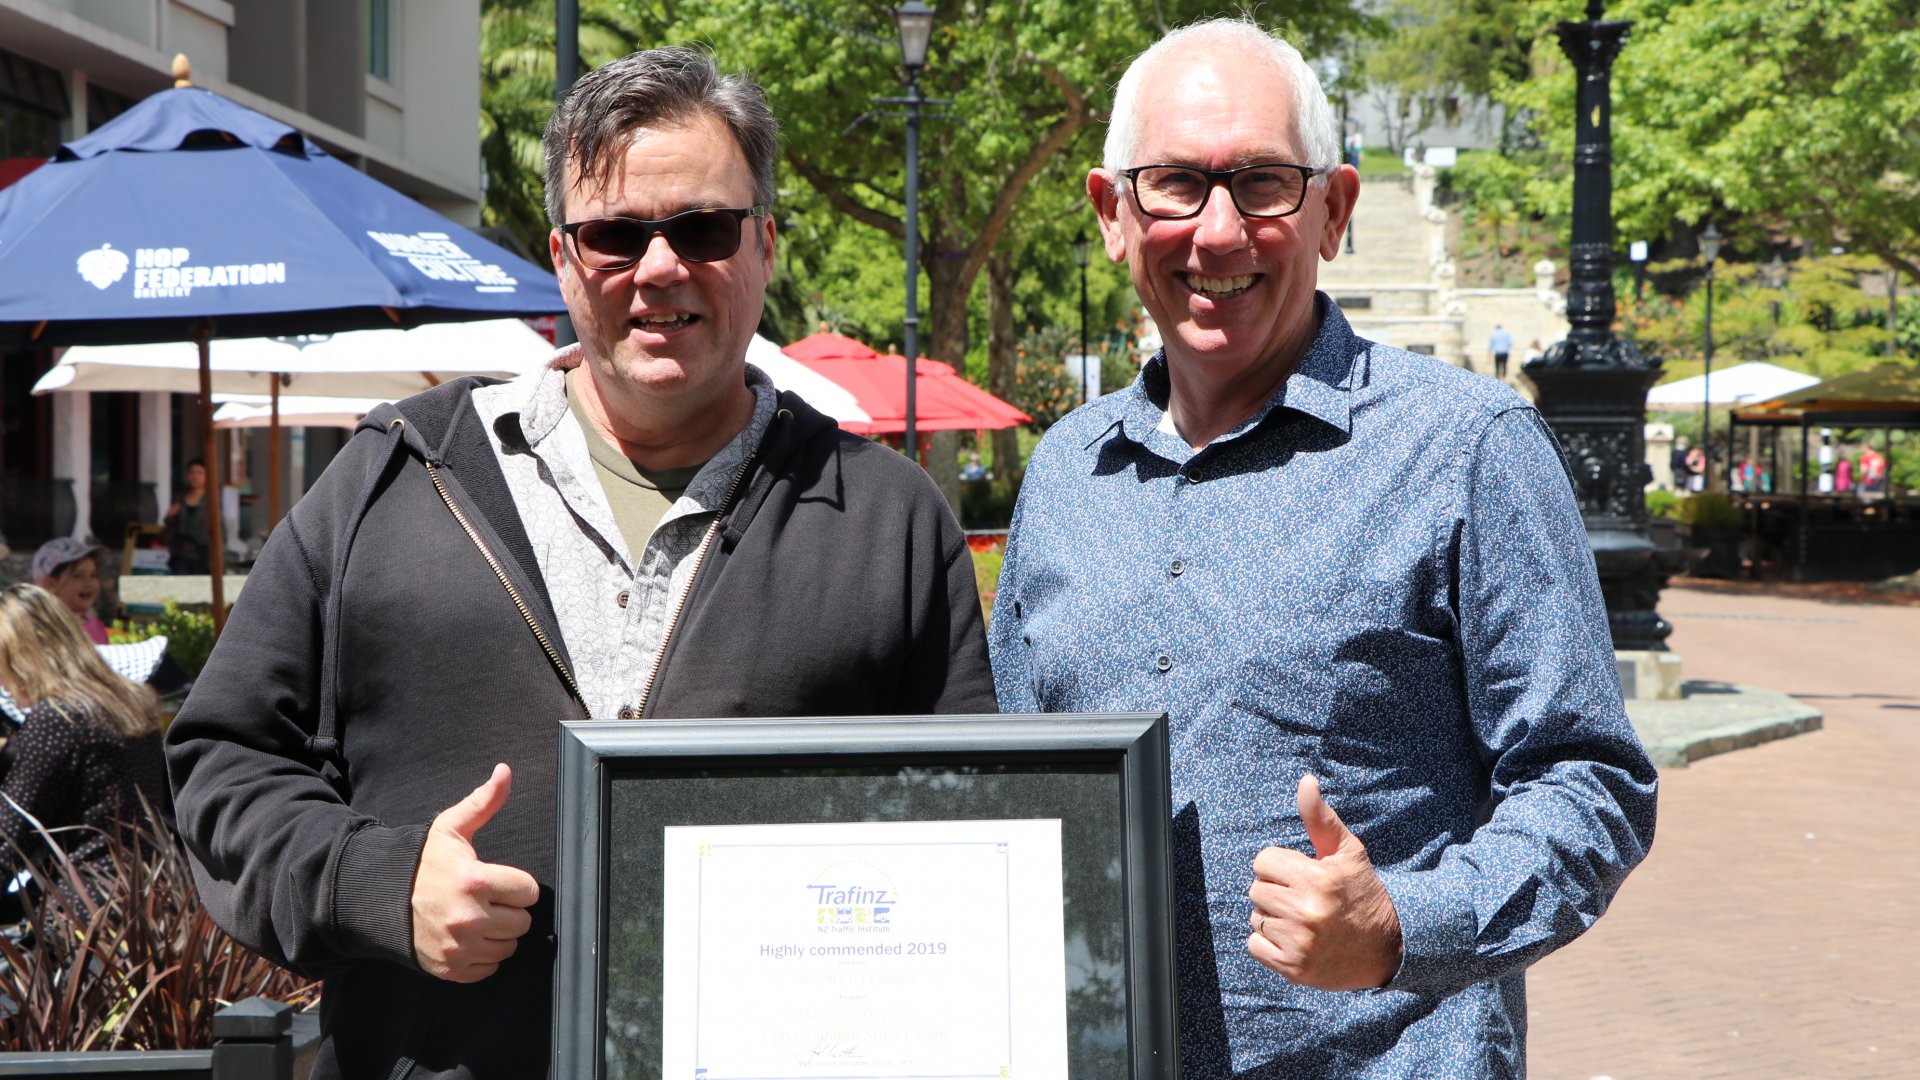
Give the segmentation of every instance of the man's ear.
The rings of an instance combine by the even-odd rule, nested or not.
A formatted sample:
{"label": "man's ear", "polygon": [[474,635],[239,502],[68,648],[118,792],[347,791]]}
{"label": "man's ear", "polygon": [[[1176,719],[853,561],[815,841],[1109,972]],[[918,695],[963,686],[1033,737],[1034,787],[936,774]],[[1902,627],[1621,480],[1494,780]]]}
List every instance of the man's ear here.
{"label": "man's ear", "polygon": [[1103,168],[1095,168],[1089,172],[1086,182],[1087,192],[1095,210],[1102,235],[1104,252],[1114,264],[1123,264],[1126,260],[1125,240],[1121,233],[1118,219],[1119,207],[1119,178]]}
{"label": "man's ear", "polygon": [[1360,185],[1359,174],[1351,165],[1343,164],[1327,176],[1325,192],[1326,221],[1318,249],[1324,260],[1331,261],[1341,252],[1344,235],[1357,203]]}
{"label": "man's ear", "polygon": [[550,229],[549,240],[549,246],[550,258],[557,277],[565,278],[570,272],[570,268],[566,264],[564,256],[565,237],[561,230],[557,227]]}
{"label": "man's ear", "polygon": [[761,253],[770,277],[777,246],[777,224],[770,209],[760,219],[761,225],[757,232]]}

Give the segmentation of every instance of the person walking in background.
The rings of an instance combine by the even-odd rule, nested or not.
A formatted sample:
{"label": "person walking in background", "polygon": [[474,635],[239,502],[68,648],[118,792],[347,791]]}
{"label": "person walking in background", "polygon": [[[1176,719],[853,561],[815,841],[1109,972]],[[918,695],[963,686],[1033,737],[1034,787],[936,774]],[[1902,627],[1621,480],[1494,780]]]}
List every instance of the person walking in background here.
{"label": "person walking in background", "polygon": [[1690,482],[1692,467],[1690,462],[1689,441],[1687,436],[1681,435],[1675,438],[1669,453],[1669,464],[1671,476],[1671,490],[1677,493],[1691,491]]}
{"label": "person walking in background", "polygon": [[1492,354],[1495,377],[1504,381],[1507,376],[1508,362],[1512,347],[1512,339],[1510,334],[1501,324],[1496,326],[1489,340],[1489,349]]}
{"label": "person walking in background", "polygon": [[1863,494],[1881,493],[1885,488],[1887,472],[1886,458],[1869,444],[1863,449],[1860,459],[1858,480]]}
{"label": "person walking in background", "polygon": [[1703,447],[1693,446],[1686,450],[1684,460],[1687,477],[1686,490],[1691,493],[1697,493],[1704,490],[1709,461]]}
{"label": "person walking in background", "polygon": [[1854,486],[1854,467],[1851,459],[1842,456],[1837,463],[1835,473],[1835,490],[1839,493],[1848,493],[1852,491]]}
{"label": "person walking in background", "polygon": [[37,550],[32,562],[32,576],[35,583],[57,599],[66,611],[76,619],[86,638],[98,646],[109,643],[106,626],[93,610],[101,589],[100,571],[97,556],[109,550],[102,546],[85,544],[65,537],[48,541]]}
{"label": "person walking in background", "polygon": [[164,515],[164,539],[169,550],[169,572],[173,574],[208,574],[210,570],[208,545],[207,470],[203,462],[197,459],[188,463],[183,479],[186,490]]}
{"label": "person walking in background", "polygon": [[114,673],[95,647],[83,637],[65,605],[44,589],[23,583],[0,588],[0,684],[23,715],[19,725],[5,736],[9,762],[0,784],[0,865],[13,873],[22,854],[32,858],[40,848],[33,820],[49,831],[83,825],[88,831],[57,836],[70,856],[83,861],[105,852],[105,835],[119,826],[142,822],[141,800],[168,817],[168,790],[160,741],[160,708],[152,692]]}

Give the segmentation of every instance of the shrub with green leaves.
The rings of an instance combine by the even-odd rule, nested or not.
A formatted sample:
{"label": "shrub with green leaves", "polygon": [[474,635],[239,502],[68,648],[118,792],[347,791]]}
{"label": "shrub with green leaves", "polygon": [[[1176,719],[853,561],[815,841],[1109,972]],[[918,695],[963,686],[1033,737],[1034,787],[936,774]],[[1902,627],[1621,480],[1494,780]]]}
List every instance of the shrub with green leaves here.
{"label": "shrub with green leaves", "polygon": [[1746,514],[1728,495],[1718,492],[1704,492],[1691,495],[1679,500],[1671,515],[1679,523],[1698,528],[1715,528],[1738,527],[1746,523]]}

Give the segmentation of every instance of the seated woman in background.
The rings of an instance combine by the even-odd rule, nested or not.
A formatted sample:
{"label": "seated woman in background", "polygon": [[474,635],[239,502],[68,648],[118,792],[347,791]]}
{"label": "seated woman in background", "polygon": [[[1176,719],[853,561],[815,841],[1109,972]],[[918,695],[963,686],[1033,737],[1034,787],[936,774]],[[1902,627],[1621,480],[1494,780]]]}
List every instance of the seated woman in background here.
{"label": "seated woman in background", "polygon": [[40,587],[51,594],[78,620],[87,638],[95,644],[108,644],[107,629],[93,609],[100,592],[100,571],[96,556],[109,550],[99,545],[90,546],[65,537],[48,541],[37,550],[32,562],[32,578]]}
{"label": "seated woman in background", "polygon": [[6,752],[11,761],[0,784],[0,866],[16,867],[21,853],[33,856],[42,844],[28,815],[50,831],[75,825],[89,828],[55,836],[78,861],[105,850],[100,834],[142,820],[141,798],[169,817],[170,800],[160,743],[160,708],[151,691],[116,675],[84,636],[64,605],[36,585],[16,584],[0,589],[0,681],[22,710],[23,720],[7,739]]}

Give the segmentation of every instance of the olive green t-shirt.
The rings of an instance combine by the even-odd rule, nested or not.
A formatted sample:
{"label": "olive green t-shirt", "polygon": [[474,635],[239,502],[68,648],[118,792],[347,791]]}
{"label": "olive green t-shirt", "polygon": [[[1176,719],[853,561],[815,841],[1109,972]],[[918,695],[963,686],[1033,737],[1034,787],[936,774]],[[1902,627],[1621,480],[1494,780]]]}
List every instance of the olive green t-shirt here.
{"label": "olive green t-shirt", "polygon": [[641,468],[598,432],[584,412],[574,383],[581,370],[576,368],[567,373],[567,393],[570,409],[585,438],[599,480],[617,525],[634,560],[638,562],[653,532],[705,463],[663,470],[649,470]]}

